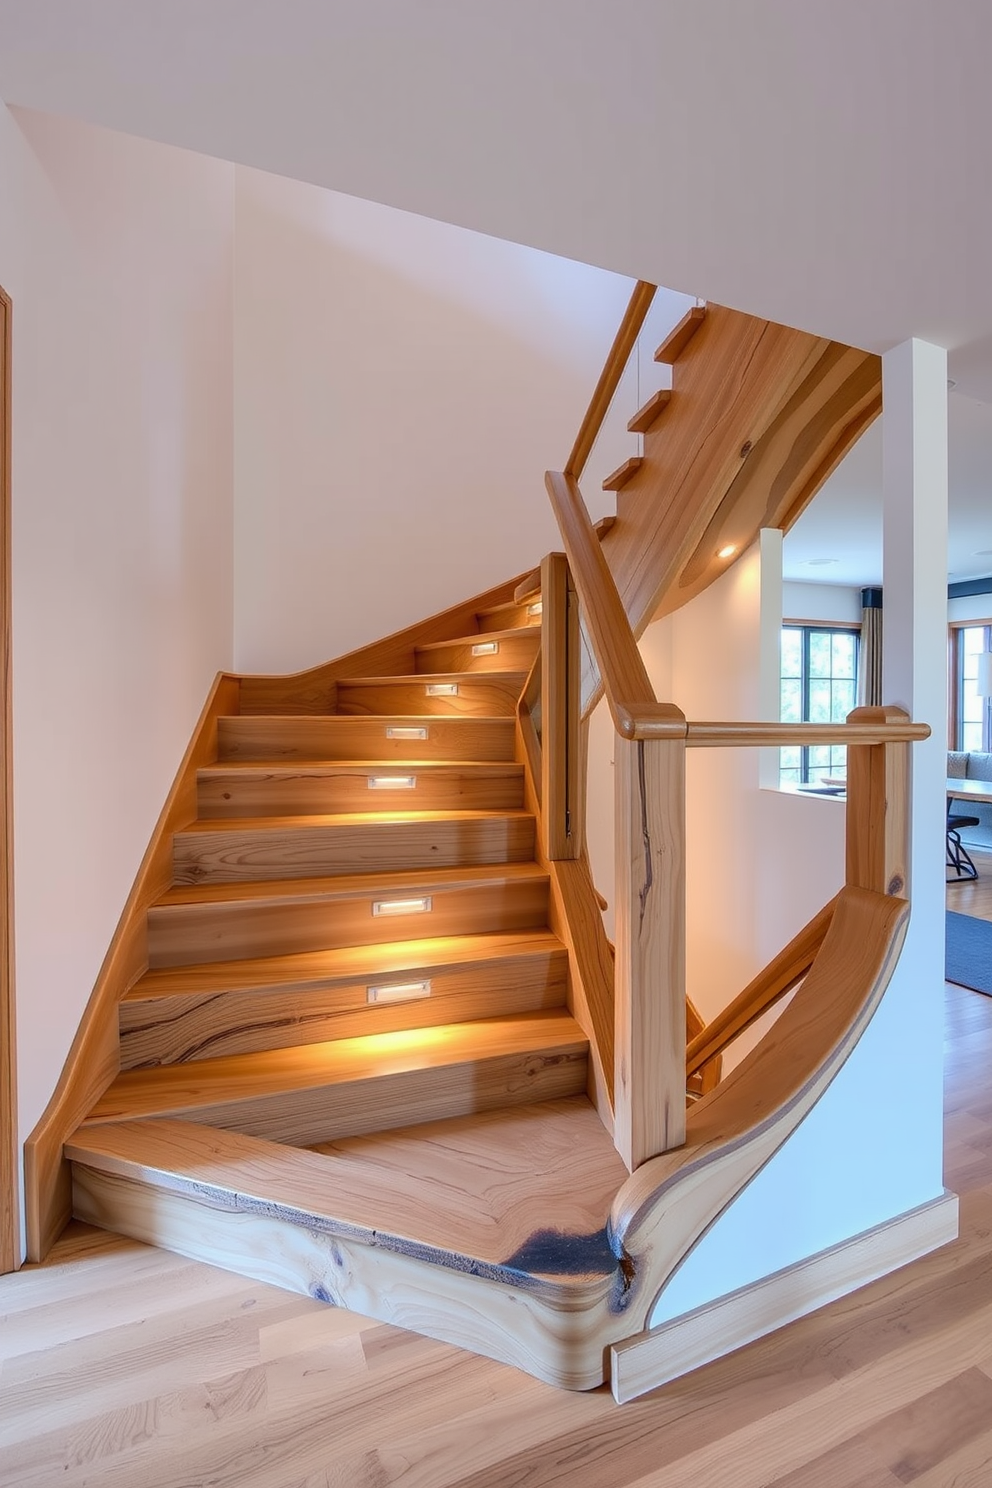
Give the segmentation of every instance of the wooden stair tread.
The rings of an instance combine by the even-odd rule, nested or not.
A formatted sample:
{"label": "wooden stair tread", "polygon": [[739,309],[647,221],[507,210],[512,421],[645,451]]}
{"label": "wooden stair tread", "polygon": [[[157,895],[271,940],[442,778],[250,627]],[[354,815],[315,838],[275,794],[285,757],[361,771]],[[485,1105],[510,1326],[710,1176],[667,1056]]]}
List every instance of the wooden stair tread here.
{"label": "wooden stair tread", "polygon": [[340,826],[346,827],[364,823],[389,825],[409,821],[463,822],[532,819],[532,814],[521,808],[401,810],[387,808],[358,812],[250,817],[210,818],[193,821],[176,833],[176,837],[254,831],[265,832]]}
{"label": "wooden stair tread", "polygon": [[273,776],[292,778],[300,775],[330,778],[343,775],[367,776],[412,771],[429,776],[454,777],[465,775],[482,778],[499,778],[523,775],[523,765],[514,761],[441,760],[412,757],[392,759],[386,762],[363,759],[347,760],[306,759],[238,760],[225,761],[199,768],[197,774],[199,779],[216,779],[231,776],[238,778],[267,778]]}
{"label": "wooden stair tread", "polygon": [[643,464],[643,456],[633,456],[625,461],[604,480],[601,487],[605,491],[619,491],[633,477]]}
{"label": "wooden stair tread", "polygon": [[[218,720],[218,764],[236,761],[357,760],[393,764],[412,753],[439,760],[513,761],[515,720],[511,715],[488,712],[474,714],[384,711],[376,714],[254,714],[223,717]],[[390,729],[427,731],[424,739],[389,738]]]}
{"label": "wooden stair tread", "polygon": [[670,389],[661,389],[652,396],[630,420],[627,425],[628,431],[635,433],[644,433],[655,423],[670,402],[672,394]]}
{"label": "wooden stair tread", "polygon": [[472,884],[487,884],[525,880],[547,881],[547,872],[534,861],[444,869],[398,870],[377,874],[372,886],[368,874],[329,875],[295,880],[261,880],[230,884],[177,885],[167,890],[156,902],[154,908],[174,905],[209,904],[234,900],[252,900],[258,903],[293,900],[339,898],[369,898],[372,887],[376,897],[404,897]]}
{"label": "wooden stair tread", "polygon": [[405,940],[268,957],[250,958],[148,970],[127,992],[124,1003],[192,994],[212,995],[227,990],[261,990],[381,976],[416,970],[426,976],[432,968],[538,952],[555,953],[563,949],[561,941],[548,930],[524,931]]}
{"label": "wooden stair tread", "polygon": [[654,360],[659,363],[672,364],[677,360],[700,327],[706,316],[706,306],[697,306],[691,308],[670,332],[654,353]]}
{"label": "wooden stair tread", "polygon": [[[469,1271],[472,1262],[513,1271],[505,1280],[519,1282],[521,1273],[557,1281],[609,1274],[617,1267],[604,1233],[610,1206],[627,1173],[587,1097],[579,1095],[466,1117],[459,1117],[364,1138],[349,1138],[311,1150],[286,1147],[261,1139],[176,1120],[113,1122],[80,1128],[65,1148],[73,1162],[164,1189],[202,1194],[215,1206],[245,1213],[253,1210],[395,1250],[413,1244],[434,1263]],[[554,1216],[555,1236],[549,1232],[549,1214]],[[584,1243],[567,1246],[569,1236]]]}
{"label": "wooden stair tread", "polygon": [[[409,673],[391,676],[354,677],[342,678],[338,684],[339,688],[394,686],[411,684],[417,686],[452,683],[471,685],[476,683],[489,684],[500,681],[521,686],[528,674],[519,670],[494,671],[481,674],[461,671],[432,673]],[[403,723],[409,723],[413,715],[398,716]],[[481,715],[473,715],[474,721],[479,722]]]}
{"label": "wooden stair tread", "polygon": [[[540,637],[536,626],[523,626],[500,630],[495,630],[483,633],[479,632],[470,635],[437,642],[427,643],[417,646],[416,650],[418,654],[447,649],[459,645],[474,645],[505,641],[518,641],[522,639],[533,639],[535,644],[539,644]],[[418,680],[428,674],[418,673]],[[514,610],[521,607],[513,605]]]}
{"label": "wooden stair tread", "polygon": [[589,1045],[580,1027],[566,1012],[549,1012],[354,1038],[120,1073],[92,1109],[86,1123],[195,1112],[197,1108],[261,1100],[266,1097],[377,1080],[384,1076],[438,1070],[454,1065],[553,1051],[555,1057],[585,1051]]}

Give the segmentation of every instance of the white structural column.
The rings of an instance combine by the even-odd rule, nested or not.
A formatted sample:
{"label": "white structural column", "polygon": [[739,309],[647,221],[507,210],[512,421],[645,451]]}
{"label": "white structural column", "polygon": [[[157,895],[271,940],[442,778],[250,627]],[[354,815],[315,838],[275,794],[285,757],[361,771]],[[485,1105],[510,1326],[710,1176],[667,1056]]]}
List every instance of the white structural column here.
{"label": "white structural column", "polygon": [[944,862],[947,688],[947,383],[945,349],[913,339],[890,350],[883,360],[883,702],[904,707],[913,719],[931,725],[931,738],[912,747],[911,785],[910,890],[912,917],[907,942],[888,997],[890,1010],[911,1021],[912,1035],[902,1047],[906,1085],[914,1089],[918,1128],[910,1135],[923,1169],[940,1161],[941,1119],[941,1041],[944,956]]}

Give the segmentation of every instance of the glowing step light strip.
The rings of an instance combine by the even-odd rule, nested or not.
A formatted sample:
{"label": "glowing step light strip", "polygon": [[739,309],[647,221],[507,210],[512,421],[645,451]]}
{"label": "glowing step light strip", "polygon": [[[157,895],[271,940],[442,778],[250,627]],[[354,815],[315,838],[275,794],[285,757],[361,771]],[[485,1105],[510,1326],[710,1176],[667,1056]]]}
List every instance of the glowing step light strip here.
{"label": "glowing step light strip", "polygon": [[472,657],[498,654],[499,650],[499,642],[483,642],[481,643],[473,644],[471,648],[471,653]]}
{"label": "glowing step light strip", "polygon": [[387,985],[367,985],[367,1000],[368,1004],[379,1003],[392,1003],[426,998],[431,995],[431,979],[419,981]]}
{"label": "glowing step light strip", "polygon": [[367,777],[368,789],[373,790],[400,789],[415,789],[417,782],[416,775],[394,776],[371,776]]}
{"label": "glowing step light strip", "polygon": [[433,907],[432,896],[424,896],[412,898],[376,901],[372,901],[372,913],[374,917],[393,916],[431,912]]}
{"label": "glowing step light strip", "polygon": [[444,683],[440,684],[428,684],[426,687],[426,695],[431,697],[446,696],[457,696],[459,691],[458,684],[452,683]]}

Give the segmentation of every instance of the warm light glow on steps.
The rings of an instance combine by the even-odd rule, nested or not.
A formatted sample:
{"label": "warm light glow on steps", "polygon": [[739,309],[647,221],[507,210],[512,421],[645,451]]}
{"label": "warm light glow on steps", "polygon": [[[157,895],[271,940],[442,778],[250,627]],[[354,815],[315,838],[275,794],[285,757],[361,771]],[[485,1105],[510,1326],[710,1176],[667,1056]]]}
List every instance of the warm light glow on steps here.
{"label": "warm light glow on steps", "polygon": [[432,896],[424,896],[423,897],[391,900],[380,900],[372,902],[372,913],[374,917],[401,915],[430,912],[433,907]]}

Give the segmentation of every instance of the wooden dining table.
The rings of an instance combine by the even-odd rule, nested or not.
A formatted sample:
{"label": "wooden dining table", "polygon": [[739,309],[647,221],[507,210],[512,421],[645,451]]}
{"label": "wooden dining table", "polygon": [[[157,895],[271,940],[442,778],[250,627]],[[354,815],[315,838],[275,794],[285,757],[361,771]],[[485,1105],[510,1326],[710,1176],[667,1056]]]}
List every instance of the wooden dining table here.
{"label": "wooden dining table", "polygon": [[948,777],[946,782],[947,790],[947,797],[964,801],[992,803],[992,781],[966,778],[952,778]]}

